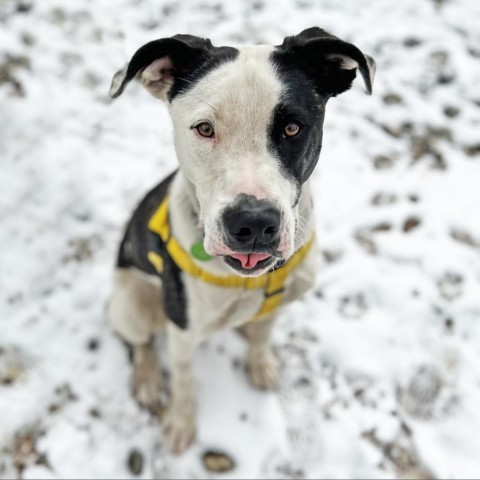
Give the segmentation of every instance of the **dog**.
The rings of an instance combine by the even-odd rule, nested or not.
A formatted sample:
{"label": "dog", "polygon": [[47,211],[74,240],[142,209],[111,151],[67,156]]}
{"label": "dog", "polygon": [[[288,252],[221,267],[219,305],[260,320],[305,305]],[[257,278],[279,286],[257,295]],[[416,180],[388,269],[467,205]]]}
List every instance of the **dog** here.
{"label": "dog", "polygon": [[195,435],[195,388],[191,365],[196,346],[210,333],[227,326],[237,328],[249,341],[246,364],[252,384],[259,389],[272,390],[277,387],[279,373],[270,341],[271,330],[282,307],[300,297],[313,285],[315,276],[315,252],[314,225],[309,180],[320,155],[325,107],[329,99],[349,89],[358,70],[362,76],[367,94],[371,94],[376,62],[356,47],[315,26],[287,38],[279,46],[214,47],[210,40],[189,35],[177,35],[147,43],[135,53],[126,67],[114,75],[110,91],[111,98],[117,98],[132,79],[139,80],[151,95],[167,103],[173,123],[175,147],[180,168],[146,195],[133,214],[120,245],[109,312],[112,328],[132,349],[134,394],[141,405],[154,410],[161,402],[162,380],[153,345],[155,333],[166,331],[171,372],[170,404],[163,420],[166,438],[172,452],[179,453],[188,447]]}

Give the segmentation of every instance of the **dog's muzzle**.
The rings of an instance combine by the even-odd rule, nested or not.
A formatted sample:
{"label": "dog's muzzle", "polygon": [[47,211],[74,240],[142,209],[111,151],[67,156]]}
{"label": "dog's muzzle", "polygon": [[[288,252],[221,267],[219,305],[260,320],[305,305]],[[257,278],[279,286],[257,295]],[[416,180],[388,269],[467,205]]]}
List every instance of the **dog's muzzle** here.
{"label": "dog's muzzle", "polygon": [[278,256],[278,248],[280,241],[281,214],[278,208],[271,202],[265,199],[259,200],[252,195],[240,194],[236,199],[234,203],[225,209],[222,217],[225,243],[234,253],[230,256],[241,264],[241,268],[249,270],[267,264],[272,256]]}

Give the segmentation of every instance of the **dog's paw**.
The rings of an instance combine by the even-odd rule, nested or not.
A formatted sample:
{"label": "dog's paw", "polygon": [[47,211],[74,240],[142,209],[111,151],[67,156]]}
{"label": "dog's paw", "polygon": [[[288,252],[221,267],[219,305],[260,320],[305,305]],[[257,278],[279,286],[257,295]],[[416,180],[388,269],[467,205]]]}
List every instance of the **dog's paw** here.
{"label": "dog's paw", "polygon": [[278,389],[279,385],[279,370],[276,358],[272,352],[265,353],[254,355],[250,355],[247,364],[247,368],[251,381],[256,388],[267,391],[273,391]]}
{"label": "dog's paw", "polygon": [[191,444],[195,437],[196,429],[194,408],[190,406],[186,408],[171,406],[168,410],[163,420],[163,432],[166,438],[168,446],[173,454],[178,455],[185,451]]}
{"label": "dog's paw", "polygon": [[163,412],[164,401],[162,392],[163,382],[160,370],[156,368],[152,368],[141,370],[135,367],[133,374],[133,393],[138,403],[143,407],[155,414],[159,414]]}

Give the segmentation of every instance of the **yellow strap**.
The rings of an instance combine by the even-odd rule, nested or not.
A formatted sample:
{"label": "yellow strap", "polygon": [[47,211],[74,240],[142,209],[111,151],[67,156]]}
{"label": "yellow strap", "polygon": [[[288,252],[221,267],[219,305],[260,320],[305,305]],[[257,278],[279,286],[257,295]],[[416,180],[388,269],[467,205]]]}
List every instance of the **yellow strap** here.
{"label": "yellow strap", "polygon": [[[190,255],[186,252],[176,239],[170,236],[170,228],[168,220],[168,196],[163,201],[160,206],[150,219],[148,225],[149,230],[159,235],[166,245],[168,252],[174,261],[181,270],[208,283],[220,286],[250,289],[257,289],[265,287],[267,295],[282,289],[287,275],[292,270],[301,262],[310,249],[313,243],[314,235],[310,238],[310,240],[291,257],[286,264],[274,271],[258,277],[242,277],[235,275],[222,276],[211,273],[203,269],[191,259]],[[157,259],[151,260],[151,253],[160,256],[154,252],[149,252],[148,257],[152,264],[156,267]],[[268,305],[276,303],[273,300],[269,300]]]}
{"label": "yellow strap", "polygon": [[149,251],[147,255],[148,259],[150,262],[155,268],[159,273],[163,272],[163,258],[157,253],[153,251]]}
{"label": "yellow strap", "polygon": [[170,235],[170,231],[168,219],[168,196],[163,201],[150,219],[148,225],[149,230],[153,231],[159,235],[166,244]]}
{"label": "yellow strap", "polygon": [[266,297],[261,307],[258,312],[253,319],[249,320],[252,322],[259,320],[263,317],[271,313],[277,309],[281,302],[283,298],[283,294],[280,293],[273,296]]}

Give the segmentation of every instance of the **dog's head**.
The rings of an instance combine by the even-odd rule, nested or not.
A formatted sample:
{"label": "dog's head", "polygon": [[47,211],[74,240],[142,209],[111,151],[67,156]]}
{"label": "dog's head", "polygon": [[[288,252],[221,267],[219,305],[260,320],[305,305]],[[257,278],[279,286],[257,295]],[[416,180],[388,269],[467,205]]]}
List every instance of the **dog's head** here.
{"label": "dog's head", "polygon": [[284,40],[280,46],[214,47],[210,40],[188,35],[179,35],[147,43],[136,52],[126,68],[114,76],[110,92],[111,97],[118,97],[133,78],[138,79],[152,95],[165,101],[169,106],[174,126],[175,145],[181,169],[194,187],[204,234],[204,247],[209,254],[223,256],[227,264],[241,274],[248,276],[261,275],[281,260],[287,260],[306,239],[298,214],[298,204],[303,185],[312,173],[320,155],[325,107],[328,99],[349,89],[358,69],[362,75],[367,93],[371,93],[375,62],[354,46],[316,27]]}

